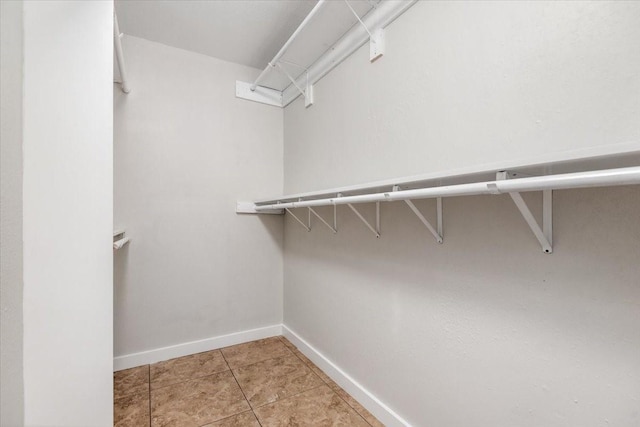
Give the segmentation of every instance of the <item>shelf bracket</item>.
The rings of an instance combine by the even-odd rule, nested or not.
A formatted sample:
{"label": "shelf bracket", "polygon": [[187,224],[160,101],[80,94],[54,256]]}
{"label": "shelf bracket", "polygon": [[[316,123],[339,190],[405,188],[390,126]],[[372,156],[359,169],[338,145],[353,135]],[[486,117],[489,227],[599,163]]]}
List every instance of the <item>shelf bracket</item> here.
{"label": "shelf bracket", "polygon": [[292,212],[289,208],[285,208],[286,213],[287,212],[299,223],[309,232],[311,231],[310,216],[310,212],[309,215],[309,219],[308,217],[309,222],[308,225],[306,224]]}
{"label": "shelf bracket", "polygon": [[[509,194],[512,199],[533,233],[541,245],[544,253],[553,253],[552,241],[552,236],[553,232],[552,225],[552,190],[542,190],[543,194],[543,221],[542,229],[531,212],[531,211],[519,192],[510,192]],[[496,173],[496,180],[505,180],[510,178],[508,171],[501,171]]]}
{"label": "shelf bracket", "polygon": [[336,207],[334,204],[334,225],[332,226],[319,215],[313,208],[309,207],[308,208],[309,212],[313,214],[335,234],[337,233],[336,217],[335,213],[336,211]]}
{"label": "shelf bracket", "polygon": [[[363,216],[353,205],[349,203],[347,205],[358,217],[377,238],[381,237],[379,232],[380,228],[380,206],[379,202],[376,202],[376,228],[373,227]],[[343,195],[339,192],[338,197],[340,197]]]}
{"label": "shelf bracket", "polygon": [[[436,210],[437,214],[437,229],[433,227],[431,223],[427,220],[411,200],[405,200],[405,202],[425,226],[428,230],[435,238],[437,242],[441,244],[443,243],[442,218],[442,198],[437,198],[437,206]],[[392,191],[399,191],[400,189],[399,185],[394,185]]]}
{"label": "shelf bracket", "polygon": [[368,28],[351,5],[348,0],[344,0],[347,6],[365,30],[369,34],[370,40],[370,62],[374,62],[385,54],[385,33],[383,28],[377,28],[372,31]]}
{"label": "shelf bracket", "polygon": [[239,98],[278,107],[283,107],[283,97],[282,92],[272,89],[260,86],[257,86],[255,90],[251,90],[251,82],[236,81],[236,97]]}
{"label": "shelf bracket", "polygon": [[306,73],[306,85],[304,90],[298,85],[296,81],[287,71],[283,66],[281,62],[277,62],[276,64],[279,70],[289,79],[292,84],[300,93],[304,97],[305,101],[305,107],[307,108],[313,105],[314,99],[314,87],[309,81],[308,70]]}

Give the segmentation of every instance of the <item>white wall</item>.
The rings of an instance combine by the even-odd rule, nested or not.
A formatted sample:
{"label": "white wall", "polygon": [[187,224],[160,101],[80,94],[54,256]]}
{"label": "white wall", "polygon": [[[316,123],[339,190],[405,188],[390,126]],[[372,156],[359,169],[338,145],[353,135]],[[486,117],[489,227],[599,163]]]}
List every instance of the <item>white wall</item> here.
{"label": "white wall", "polygon": [[23,422],[23,405],[22,300],[23,281],[22,268],[22,89],[22,63],[23,1],[1,1],[0,6],[1,32],[0,63],[2,64],[0,82],[0,117],[1,125],[0,148],[0,254],[0,327],[0,426],[20,426]]}
{"label": "white wall", "polygon": [[[554,194],[554,254],[545,255],[508,196],[452,198],[444,201],[445,244],[439,245],[403,203],[382,204],[382,236],[378,241],[346,207],[338,207],[338,234],[334,236],[320,223],[309,234],[287,215],[285,223],[284,323],[415,426],[542,426],[613,425],[631,427],[640,423],[640,319],[637,312],[640,305],[640,188],[636,187],[559,191]],[[300,99],[285,110],[285,189],[286,193],[353,184],[379,179],[537,157],[563,151],[599,149],[606,144],[640,141],[640,26],[640,3],[420,2],[387,29],[387,55],[371,66],[365,46],[317,84],[315,106],[305,110]],[[434,221],[435,202],[423,201],[416,204]],[[540,195],[526,195],[535,212],[540,212]],[[373,218],[373,206],[362,206],[366,216]]]}
{"label": "white wall", "polygon": [[24,5],[24,206],[24,366],[25,426],[112,426],[112,249],[112,105],[113,5],[111,1],[61,2],[26,1]]}
{"label": "white wall", "polygon": [[432,2],[420,1],[387,29],[387,54],[373,65],[368,63],[368,47],[363,47],[317,84],[313,108],[305,110],[300,99],[285,110],[285,193],[308,191],[382,179],[546,156],[557,153],[640,141],[640,50],[636,41],[640,38],[640,6],[636,2]]}
{"label": "white wall", "polygon": [[115,147],[115,223],[125,228],[133,242],[115,256],[115,356],[121,356],[281,323],[282,317],[282,218],[278,216],[263,217],[235,215],[235,200],[250,200],[264,194],[280,193],[282,189],[282,110],[235,98],[235,80],[253,80],[258,70],[126,35],[122,41],[132,92],[126,96],[115,86],[114,143]]}

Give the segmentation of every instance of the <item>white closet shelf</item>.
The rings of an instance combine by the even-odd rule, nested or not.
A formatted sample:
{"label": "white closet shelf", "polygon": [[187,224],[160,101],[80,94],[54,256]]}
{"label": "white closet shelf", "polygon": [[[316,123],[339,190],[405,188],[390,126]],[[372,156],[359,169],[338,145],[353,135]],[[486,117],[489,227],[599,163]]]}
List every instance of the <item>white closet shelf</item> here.
{"label": "white closet shelf", "polygon": [[[314,84],[368,41],[370,46],[370,61],[374,62],[385,53],[385,28],[399,16],[411,7],[418,0],[370,0],[366,2],[357,2],[349,0],[335,1],[318,0],[314,7],[256,79],[253,83],[236,81],[236,97],[278,107],[285,107],[300,96],[304,97],[306,108],[314,104]],[[335,39],[318,44],[313,42],[320,34],[324,37],[326,33],[335,34]],[[344,14],[354,21],[350,27],[342,28],[339,24],[344,21]],[[284,85],[278,79],[274,79],[274,70],[279,72],[280,76],[284,81]],[[310,37],[308,28],[314,26],[316,31]]]}
{"label": "white closet shelf", "polygon": [[[443,243],[442,218],[442,198],[457,196],[509,194],[546,253],[552,253],[552,190],[559,189],[636,185],[640,184],[640,144],[634,143],[582,151],[582,157],[575,152],[544,158],[531,162],[512,162],[504,164],[487,165],[459,170],[400,178],[347,187],[288,195],[238,203],[237,213],[290,213],[307,231],[311,231],[312,214],[335,233],[337,232],[336,205],[347,205],[372,232],[376,237],[380,237],[379,219],[379,202],[404,201],[439,243]],[[543,219],[541,227],[519,193],[529,191],[543,191]],[[437,227],[432,226],[411,200],[437,198]],[[353,205],[360,203],[376,203],[376,226],[371,225]],[[334,206],[333,225],[323,219],[313,208],[321,206]],[[293,212],[294,208],[308,208],[308,215],[306,223]]]}
{"label": "white closet shelf", "polygon": [[130,238],[125,236],[126,230],[123,228],[118,228],[113,231],[113,251],[118,250],[120,249],[130,242],[131,240]]}

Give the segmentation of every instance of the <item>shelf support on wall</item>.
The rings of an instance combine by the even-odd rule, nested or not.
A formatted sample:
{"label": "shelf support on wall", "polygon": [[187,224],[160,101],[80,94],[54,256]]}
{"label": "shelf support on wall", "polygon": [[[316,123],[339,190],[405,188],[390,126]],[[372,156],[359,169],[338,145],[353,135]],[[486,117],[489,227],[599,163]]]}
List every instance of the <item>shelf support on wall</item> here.
{"label": "shelf support on wall", "polygon": [[299,223],[309,232],[311,231],[310,214],[309,212],[308,225],[306,224],[292,212],[289,208],[285,208],[286,213],[287,212]]}
{"label": "shelf support on wall", "polygon": [[[381,237],[379,232],[380,228],[380,213],[379,202],[376,202],[376,228],[373,227],[355,207],[351,204],[347,202],[347,205],[377,238]],[[340,192],[337,197],[343,197]]]}
{"label": "shelf support on wall", "polygon": [[362,46],[368,39],[370,46],[370,61],[372,62],[381,57],[385,51],[385,33],[384,28],[418,1],[416,0],[405,0],[381,1],[375,4],[369,12],[360,17],[348,2],[346,4],[357,19],[360,24],[353,26],[322,54],[309,65],[304,66],[306,73],[295,78],[293,83],[281,90],[272,89],[261,85],[268,74],[282,63],[289,63],[282,58],[294,41],[323,6],[327,0],[318,0],[315,6],[274,57],[266,66],[254,82],[236,81],[236,97],[282,108],[287,106],[302,94],[305,98],[305,106],[308,107],[314,103],[314,89],[313,85]]}
{"label": "shelf support on wall", "polygon": [[385,33],[383,28],[377,28],[372,31],[370,31],[366,24],[362,20],[354,9],[353,9],[348,0],[344,0],[345,3],[356,18],[362,26],[369,36],[370,54],[370,62],[374,62],[385,54]]}
{"label": "shelf support on wall", "polygon": [[308,69],[306,72],[307,79],[306,82],[305,89],[303,89],[298,85],[296,81],[287,71],[280,62],[276,64],[281,72],[289,79],[292,84],[300,93],[304,97],[305,103],[305,107],[307,108],[313,105],[314,98],[313,95],[313,89],[314,89],[313,85],[309,83],[308,74]]}
{"label": "shelf support on wall", "polygon": [[[510,196],[542,247],[544,253],[553,253],[552,241],[552,190],[543,190],[543,208],[542,229],[533,215],[531,211],[519,192],[509,192]],[[496,181],[506,180],[510,178],[508,171],[501,171],[496,173]]]}
{"label": "shelf support on wall", "polygon": [[[435,238],[438,243],[443,244],[442,217],[442,199],[437,197],[437,229],[432,226],[432,225],[424,216],[411,200],[407,199],[405,202],[425,226],[428,230]],[[393,191],[399,191],[400,187],[396,185],[393,187]]]}
{"label": "shelf support on wall", "polygon": [[332,226],[317,213],[314,209],[310,207],[308,208],[310,213],[312,213],[335,234],[337,233],[337,224],[336,207],[334,204],[334,225]]}

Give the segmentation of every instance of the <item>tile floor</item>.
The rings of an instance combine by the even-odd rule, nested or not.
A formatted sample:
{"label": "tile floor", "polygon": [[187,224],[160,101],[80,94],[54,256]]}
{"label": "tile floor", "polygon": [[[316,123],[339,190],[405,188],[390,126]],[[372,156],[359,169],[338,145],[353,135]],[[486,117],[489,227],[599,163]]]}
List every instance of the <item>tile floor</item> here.
{"label": "tile floor", "polygon": [[183,427],[208,427],[347,426],[378,427],[383,425],[283,337],[274,337],[116,372],[114,376],[114,406],[115,426],[156,427],[166,426]]}

